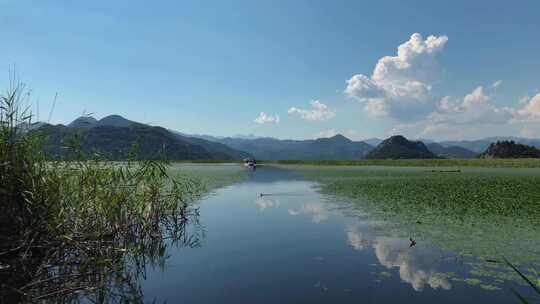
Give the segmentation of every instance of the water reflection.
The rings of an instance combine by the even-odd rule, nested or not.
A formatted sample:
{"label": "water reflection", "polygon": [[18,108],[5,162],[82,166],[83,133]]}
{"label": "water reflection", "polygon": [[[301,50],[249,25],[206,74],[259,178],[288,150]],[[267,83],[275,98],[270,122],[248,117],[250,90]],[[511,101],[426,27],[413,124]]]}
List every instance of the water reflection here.
{"label": "water reflection", "polygon": [[279,199],[275,198],[271,198],[267,196],[261,196],[255,200],[255,204],[260,211],[264,211],[266,209],[276,208],[280,206],[280,202]]}
{"label": "water reflection", "polygon": [[297,208],[292,208],[288,209],[288,213],[293,216],[302,215],[306,215],[311,217],[311,222],[318,224],[327,220],[328,218],[328,212],[325,208],[322,203],[304,203],[301,207]]}
{"label": "water reflection", "polygon": [[[181,208],[172,214],[158,218],[150,225],[145,227],[137,225],[127,227],[122,231],[108,237],[93,238],[81,236],[73,236],[57,246],[34,255],[31,263],[17,263],[19,256],[14,256],[11,265],[15,265],[0,274],[0,303],[36,302],[57,303],[143,303],[144,298],[141,282],[145,279],[149,268],[157,268],[163,270],[171,249],[200,247],[205,235],[204,227],[200,224],[198,207],[187,206]],[[71,241],[77,237],[77,242]]]}
{"label": "water reflection", "polygon": [[389,269],[398,268],[401,280],[410,284],[417,291],[422,291],[426,285],[434,289],[441,288],[447,290],[451,289],[452,285],[445,276],[441,276],[435,269],[440,260],[440,253],[432,248],[421,246],[410,247],[410,242],[406,240],[388,237],[373,237],[368,234],[362,232],[358,226],[354,225],[349,225],[345,230],[348,242],[351,247],[356,250],[373,249],[380,264]]}
{"label": "water reflection", "polygon": [[[173,251],[165,269],[152,271],[144,287],[146,297],[176,302],[180,293],[186,303],[341,303],[362,300],[373,303],[408,302],[422,303],[455,302],[479,302],[502,303],[513,299],[511,294],[486,290],[498,284],[469,279],[473,269],[466,263],[455,264],[455,255],[429,244],[431,239],[419,234],[417,245],[411,248],[408,237],[399,237],[385,226],[381,227],[355,206],[323,196],[314,189],[315,183],[300,180],[281,169],[261,167],[246,181],[221,190],[201,203],[201,210],[208,232],[203,248],[187,251]],[[370,272],[376,270],[378,277]]]}

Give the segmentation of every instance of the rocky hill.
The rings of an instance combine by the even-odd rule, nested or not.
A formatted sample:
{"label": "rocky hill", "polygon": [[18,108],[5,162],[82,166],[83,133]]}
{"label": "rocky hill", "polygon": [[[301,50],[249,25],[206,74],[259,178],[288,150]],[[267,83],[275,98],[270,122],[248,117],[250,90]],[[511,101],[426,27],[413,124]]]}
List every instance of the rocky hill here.
{"label": "rocky hill", "polygon": [[365,156],[368,159],[428,159],[437,158],[437,156],[429,150],[423,142],[419,141],[410,141],[400,135],[396,135],[384,140]]}
{"label": "rocky hill", "polygon": [[495,143],[490,144],[486,151],[479,155],[479,157],[484,158],[540,158],[540,150],[535,147],[522,144],[515,143],[514,141],[498,141]]}

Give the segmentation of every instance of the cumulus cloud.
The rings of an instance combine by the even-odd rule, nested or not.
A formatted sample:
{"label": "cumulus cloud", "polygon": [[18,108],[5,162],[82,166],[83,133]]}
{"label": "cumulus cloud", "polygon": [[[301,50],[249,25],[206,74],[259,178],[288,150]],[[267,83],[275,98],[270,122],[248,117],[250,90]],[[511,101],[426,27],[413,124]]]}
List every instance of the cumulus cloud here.
{"label": "cumulus cloud", "polygon": [[336,113],[328,108],[328,106],[322,103],[318,100],[314,100],[310,102],[311,106],[311,109],[305,109],[293,107],[289,108],[288,113],[292,115],[296,114],[300,116],[302,119],[312,121],[325,121],[334,118],[336,115]]}
{"label": "cumulus cloud", "polygon": [[427,137],[439,139],[469,139],[495,135],[519,135],[529,137],[540,137],[540,93],[532,97],[523,97],[512,106],[502,106],[493,101],[493,95],[503,84],[503,80],[497,80],[484,86],[478,86],[465,96],[458,98],[449,96],[439,97],[431,90],[441,70],[436,57],[444,50],[448,40],[447,36],[430,36],[424,39],[421,34],[415,33],[405,42],[398,46],[396,55],[383,57],[378,60],[370,76],[359,74],[352,76],[346,83],[345,94],[361,103],[364,110],[373,117],[385,118],[394,125],[387,130],[392,134],[402,134],[412,137]]}
{"label": "cumulus cloud", "polygon": [[264,112],[260,112],[259,116],[253,121],[259,124],[264,124],[269,123],[278,124],[280,121],[280,117],[277,115],[270,115]]}
{"label": "cumulus cloud", "polygon": [[491,133],[512,121],[516,114],[516,110],[511,108],[498,106],[493,103],[491,97],[487,95],[483,87],[479,86],[460,100],[453,100],[447,96],[442,98],[439,102],[437,110],[427,115],[426,119],[417,124],[421,130],[417,135],[421,137],[427,137],[446,138],[451,137],[458,139],[484,136]]}
{"label": "cumulus cloud", "polygon": [[525,137],[534,138],[540,137],[540,93],[538,93],[531,98],[522,101],[523,106],[516,111],[516,117],[510,123],[520,126],[520,135]]}
{"label": "cumulus cloud", "polygon": [[432,110],[436,104],[431,92],[433,83],[436,79],[440,69],[436,59],[436,54],[442,51],[448,40],[448,36],[430,36],[425,39],[419,33],[414,33],[409,40],[398,46],[397,56],[386,56],[379,59],[370,77],[360,74],[352,76],[347,82],[345,94],[365,104],[364,109],[375,116],[387,116],[399,119],[412,119]]}
{"label": "cumulus cloud", "polygon": [[530,120],[536,120],[540,119],[540,93],[538,93],[527,101],[523,100],[524,105],[525,104],[522,108],[518,110],[518,113],[522,118]]}

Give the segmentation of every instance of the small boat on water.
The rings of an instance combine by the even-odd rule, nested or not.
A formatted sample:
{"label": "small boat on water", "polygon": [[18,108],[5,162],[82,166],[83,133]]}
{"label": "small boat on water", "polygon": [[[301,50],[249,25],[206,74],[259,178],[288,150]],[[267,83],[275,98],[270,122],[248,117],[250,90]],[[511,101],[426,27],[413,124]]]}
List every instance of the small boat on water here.
{"label": "small boat on water", "polygon": [[255,159],[251,158],[245,158],[244,161],[244,165],[249,168],[254,169],[256,168],[257,164]]}

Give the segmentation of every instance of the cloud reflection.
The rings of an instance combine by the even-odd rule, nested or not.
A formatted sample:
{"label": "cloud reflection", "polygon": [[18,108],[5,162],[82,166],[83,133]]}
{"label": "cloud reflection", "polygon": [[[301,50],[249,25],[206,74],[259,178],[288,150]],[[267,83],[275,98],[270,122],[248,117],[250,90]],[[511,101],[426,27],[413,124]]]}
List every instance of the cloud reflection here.
{"label": "cloud reflection", "polygon": [[317,224],[325,221],[328,219],[328,212],[321,203],[307,203],[298,208],[292,208],[288,209],[288,213],[293,216],[300,215],[307,215],[311,216],[312,222]]}
{"label": "cloud reflection", "polygon": [[280,206],[280,201],[276,198],[260,197],[255,200],[255,204],[260,211],[264,211],[265,209],[276,208]]}
{"label": "cloud reflection", "polygon": [[426,285],[434,289],[441,288],[447,290],[451,289],[451,284],[446,277],[442,276],[435,271],[434,267],[437,262],[437,257],[430,251],[426,248],[419,247],[409,248],[409,243],[407,240],[385,237],[373,237],[371,238],[361,231],[357,226],[352,225],[347,227],[345,231],[349,245],[356,250],[362,250],[366,248],[373,248],[377,258],[381,264],[387,268],[399,268],[399,273],[401,280],[410,284],[417,291],[422,291]]}

